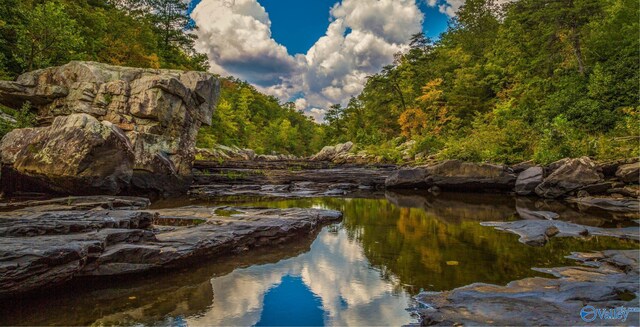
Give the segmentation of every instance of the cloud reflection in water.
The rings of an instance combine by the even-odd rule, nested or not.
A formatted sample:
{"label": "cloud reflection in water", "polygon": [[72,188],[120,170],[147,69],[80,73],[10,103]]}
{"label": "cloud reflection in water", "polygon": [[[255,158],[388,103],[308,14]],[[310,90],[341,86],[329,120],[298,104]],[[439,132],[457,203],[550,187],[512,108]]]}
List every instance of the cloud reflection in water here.
{"label": "cloud reflection in water", "polygon": [[[349,239],[344,229],[334,232],[324,229],[312,246],[310,251],[297,257],[284,260],[274,264],[259,265],[236,270],[224,276],[211,279],[215,299],[210,309],[202,314],[188,319],[188,325],[257,325],[262,317],[273,316],[273,312],[262,312],[266,310],[278,310],[277,306],[265,304],[265,298],[286,303],[297,297],[311,304],[304,308],[313,312],[310,306],[322,303],[324,325],[400,325],[413,322],[406,309],[410,304],[410,296],[396,287],[399,281],[394,278],[386,280],[381,277],[380,271],[373,269],[366,258],[360,245],[354,240]],[[290,282],[302,281],[304,287],[288,287],[289,291],[277,291],[283,281]],[[281,315],[281,321],[277,324],[285,324],[294,318],[295,312],[291,316]],[[311,294],[320,301],[315,302],[306,300]],[[308,323],[313,323],[313,317],[309,317]]]}

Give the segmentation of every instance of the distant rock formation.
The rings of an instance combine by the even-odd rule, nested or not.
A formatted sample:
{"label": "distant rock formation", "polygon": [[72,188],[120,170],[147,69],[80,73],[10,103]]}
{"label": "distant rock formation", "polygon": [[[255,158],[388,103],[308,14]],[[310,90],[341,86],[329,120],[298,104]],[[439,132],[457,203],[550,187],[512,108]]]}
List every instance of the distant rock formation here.
{"label": "distant rock formation", "polygon": [[73,194],[114,194],[143,191],[165,194],[187,191],[190,182],[196,136],[201,124],[210,124],[219,96],[219,81],[209,73],[145,69],[112,66],[93,62],[72,62],[66,65],[22,74],[15,82],[0,81],[0,103],[17,109],[28,101],[37,112],[38,127],[14,130],[5,136],[0,143],[2,166],[2,186],[5,193],[20,191],[40,191]]}

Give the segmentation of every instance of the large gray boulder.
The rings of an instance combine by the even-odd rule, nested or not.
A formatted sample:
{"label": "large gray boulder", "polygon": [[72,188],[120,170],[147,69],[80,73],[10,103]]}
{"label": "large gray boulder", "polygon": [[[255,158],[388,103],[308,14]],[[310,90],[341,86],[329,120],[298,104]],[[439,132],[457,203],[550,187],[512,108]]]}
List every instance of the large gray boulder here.
{"label": "large gray boulder", "polygon": [[[162,193],[185,192],[191,180],[191,173],[196,137],[201,124],[209,124],[219,96],[219,82],[213,75],[206,73],[120,67],[92,62],[72,62],[66,65],[30,72],[20,76],[15,82],[0,81],[0,103],[16,108],[28,100],[36,112],[39,125],[51,129],[18,131],[5,137],[0,150],[29,148],[36,152],[40,151],[36,143],[58,144],[60,139],[69,138],[79,142],[80,136],[64,135],[78,129],[62,129],[52,126],[59,117],[81,114],[95,118],[88,128],[102,124],[104,131],[110,130],[128,139],[128,145],[123,148],[124,143],[112,144],[111,148],[102,147],[97,153],[104,155],[109,152],[132,152],[126,159],[131,168],[116,186],[108,188],[109,193],[139,189]],[[69,189],[66,184],[59,184],[55,176],[48,176],[57,164],[53,161],[40,161],[38,171],[28,170],[21,166],[13,166],[14,162],[28,161],[26,157],[45,156],[50,154],[11,150],[12,160],[3,163],[13,181],[3,184],[4,192],[15,191],[5,185],[16,185],[15,179],[38,177],[44,179],[55,189],[63,193],[76,193],[76,189]],[[93,169],[96,174],[108,179],[112,175],[113,169]],[[87,163],[87,160],[99,162],[102,158],[85,156],[85,164],[97,167],[98,163]],[[121,158],[112,156],[111,161]]]}
{"label": "large gray boulder", "polygon": [[541,184],[536,187],[535,191],[539,196],[547,198],[555,198],[567,196],[572,192],[586,186],[603,182],[603,177],[599,172],[594,162],[586,156],[581,158],[567,159],[547,177],[544,180]]}
{"label": "large gray boulder", "polygon": [[463,192],[484,191],[494,191],[503,192],[513,190],[517,176],[504,166],[481,163],[482,164],[464,162],[457,160],[449,160],[436,165],[408,170],[399,170],[391,174],[387,179],[385,185],[388,188],[416,188],[425,189],[433,186],[437,186],[445,191],[459,191]]}
{"label": "large gray boulder", "polygon": [[539,166],[535,166],[527,169],[519,174],[515,184],[515,192],[519,195],[529,195],[535,193],[535,188],[543,182],[544,174],[543,168]]}
{"label": "large gray boulder", "polygon": [[[51,126],[38,128],[17,129],[6,135],[0,142],[2,164],[11,166],[13,170],[26,177],[12,187],[19,190],[34,188],[45,191],[73,193],[117,194],[129,185],[133,172],[133,163],[134,155],[130,142],[119,128],[107,121],[100,122],[95,118],[86,114],[74,114],[67,116],[60,116],[55,118]],[[3,180],[3,186],[8,186],[9,180]]]}

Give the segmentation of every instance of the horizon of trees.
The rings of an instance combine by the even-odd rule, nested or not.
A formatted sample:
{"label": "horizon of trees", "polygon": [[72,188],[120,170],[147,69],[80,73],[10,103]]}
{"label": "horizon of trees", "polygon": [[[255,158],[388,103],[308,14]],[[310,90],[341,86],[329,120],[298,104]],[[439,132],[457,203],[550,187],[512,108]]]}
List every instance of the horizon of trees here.
{"label": "horizon of trees", "polygon": [[351,99],[346,107],[335,105],[329,108],[326,119],[328,125],[326,133],[330,143],[352,141],[364,148],[381,154],[395,162],[401,155],[393,148],[409,139],[416,142],[412,153],[422,152],[443,159],[455,158],[464,160],[512,163],[533,159],[538,162],[547,163],[564,157],[591,156],[601,159],[639,156],[639,127],[640,109],[638,100],[640,50],[639,2],[635,0],[518,0],[499,7],[493,0],[467,0],[446,32],[436,42],[418,34],[413,37],[409,50],[396,56],[394,63],[383,68],[381,72],[369,77],[362,93]]}

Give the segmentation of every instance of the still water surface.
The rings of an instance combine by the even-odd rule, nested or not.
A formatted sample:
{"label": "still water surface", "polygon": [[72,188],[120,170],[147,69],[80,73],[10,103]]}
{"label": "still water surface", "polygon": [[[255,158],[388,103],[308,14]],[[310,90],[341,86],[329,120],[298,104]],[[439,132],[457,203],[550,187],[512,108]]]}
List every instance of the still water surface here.
{"label": "still water surface", "polygon": [[[574,251],[638,248],[637,242],[595,237],[589,239],[555,238],[544,247],[532,247],[519,243],[515,235],[480,226],[478,222],[519,219],[531,204],[505,196],[454,195],[435,197],[417,195],[387,194],[387,198],[357,199],[324,198],[262,201],[256,198],[231,201],[234,205],[277,207],[309,207],[341,210],[345,215],[342,223],[325,227],[318,234],[294,244],[160,274],[98,282],[87,280],[81,285],[52,290],[36,297],[3,303],[0,307],[0,324],[43,325],[170,325],[177,326],[234,325],[250,326],[297,325],[402,325],[415,321],[406,309],[412,305],[410,298],[422,290],[441,291],[477,282],[503,284],[523,277],[542,275],[529,268],[573,264],[563,257]],[[632,225],[637,217],[613,216],[599,212],[580,212],[562,204],[550,203],[565,219],[591,225],[612,227]],[[194,202],[172,202],[157,203],[156,207],[196,204]],[[204,205],[221,205],[217,202]]]}

